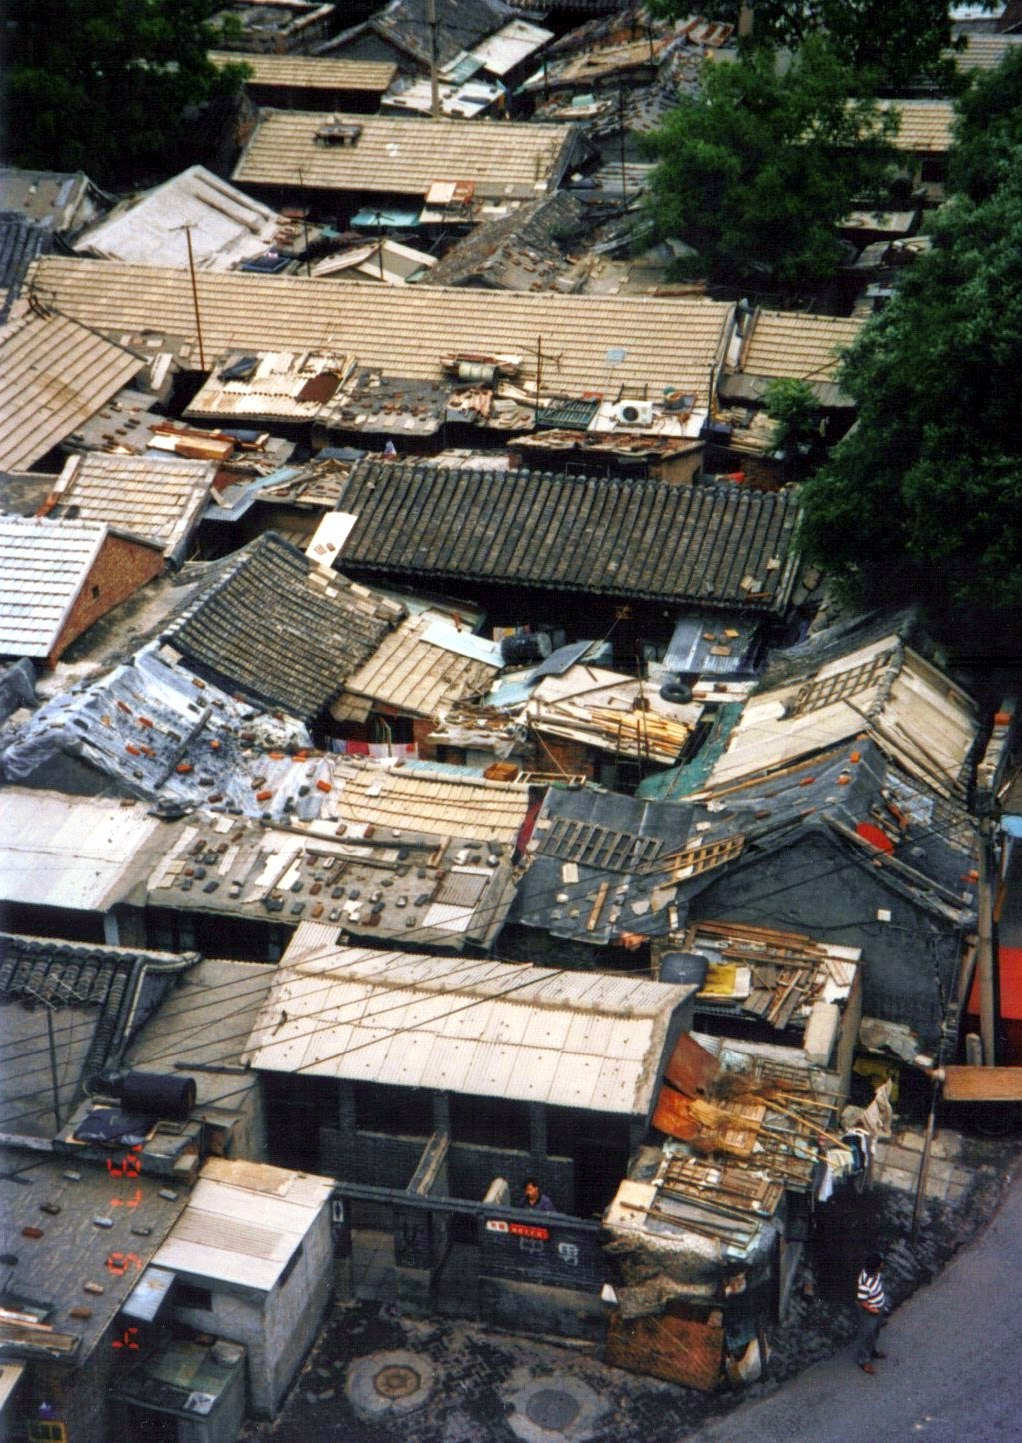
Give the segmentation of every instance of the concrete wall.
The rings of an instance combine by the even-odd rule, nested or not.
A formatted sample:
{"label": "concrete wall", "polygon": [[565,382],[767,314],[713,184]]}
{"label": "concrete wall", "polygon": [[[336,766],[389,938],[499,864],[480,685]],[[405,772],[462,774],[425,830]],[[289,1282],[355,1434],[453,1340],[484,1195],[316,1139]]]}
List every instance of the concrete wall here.
{"label": "concrete wall", "polygon": [[302,1255],[288,1278],[269,1293],[226,1286],[197,1275],[180,1275],[184,1281],[212,1292],[210,1310],[171,1306],[167,1313],[174,1321],[244,1345],[248,1352],[248,1395],[250,1411],[260,1416],[274,1417],[308,1349],[315,1338],[330,1295],[333,1268],[328,1202],[324,1205],[302,1243]]}

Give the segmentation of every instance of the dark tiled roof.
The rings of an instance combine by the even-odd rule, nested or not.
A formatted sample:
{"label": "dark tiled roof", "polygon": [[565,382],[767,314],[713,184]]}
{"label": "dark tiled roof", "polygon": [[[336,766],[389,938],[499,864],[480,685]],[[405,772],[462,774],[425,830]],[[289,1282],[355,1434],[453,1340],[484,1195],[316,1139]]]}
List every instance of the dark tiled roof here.
{"label": "dark tiled roof", "polygon": [[215,580],[163,635],[197,672],[305,720],[313,718],[337,695],[346,677],[366,661],[394,622],[400,609],[308,561],[303,553],[274,533],[266,533],[234,556]]}
{"label": "dark tiled roof", "polygon": [[47,1133],[52,1110],[46,1054],[47,1038],[46,1010],[54,1013],[54,1032],[60,1060],[59,1090],[65,1117],[91,1075],[117,1064],[125,1045],[157,1007],[177,976],[198,961],[196,954],[177,955],[0,933],[0,1002],[4,1007],[6,1038],[24,1060],[22,1067],[8,1066],[0,1086],[0,1126],[20,1134]]}
{"label": "dark tiled roof", "polygon": [[357,571],[514,583],[520,586],[775,612],[786,609],[795,570],[794,536],[798,504],[793,493],[756,493],[731,485],[679,486],[661,482],[568,477],[522,471],[450,470],[433,466],[398,466],[366,461],[352,470],[338,507],[359,517],[343,550],[343,565]]}
{"label": "dark tiled roof", "polygon": [[495,288],[534,289],[551,287],[570,267],[556,236],[584,229],[585,205],[578,196],[559,190],[553,195],[524,206],[504,217],[482,224],[456,244],[424,280],[424,284],[434,286],[454,286],[477,283]]}
{"label": "dark tiled roof", "polygon": [[51,253],[56,246],[53,233],[30,219],[5,210],[0,215],[0,323],[6,320],[13,304],[19,294],[28,267],[38,255]]}
{"label": "dark tiled roof", "polygon": [[[514,12],[499,0],[444,0],[443,6],[437,6],[437,62],[443,67],[463,51],[471,48],[503,26],[514,16]],[[430,27],[426,0],[392,0],[391,4],[370,20],[370,28],[424,65],[430,62]]]}

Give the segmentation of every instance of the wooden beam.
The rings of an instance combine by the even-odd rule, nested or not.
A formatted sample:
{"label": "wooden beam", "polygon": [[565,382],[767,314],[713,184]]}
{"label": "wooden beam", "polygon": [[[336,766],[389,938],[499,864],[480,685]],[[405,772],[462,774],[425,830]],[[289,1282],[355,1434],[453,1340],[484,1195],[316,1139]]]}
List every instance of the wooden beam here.
{"label": "wooden beam", "polygon": [[1022,1101],[1022,1067],[981,1067],[961,1065],[943,1067],[944,1098],[948,1101],[996,1101],[1013,1102]]}

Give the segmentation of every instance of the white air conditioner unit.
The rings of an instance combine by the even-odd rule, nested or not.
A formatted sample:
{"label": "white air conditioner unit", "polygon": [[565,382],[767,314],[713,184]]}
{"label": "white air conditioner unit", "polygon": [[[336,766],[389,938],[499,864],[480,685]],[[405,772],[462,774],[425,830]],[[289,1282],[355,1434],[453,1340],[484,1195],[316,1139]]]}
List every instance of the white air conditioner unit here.
{"label": "white air conditioner unit", "polygon": [[613,417],[620,425],[647,426],[652,424],[654,412],[652,402],[630,400],[617,403],[611,409]]}

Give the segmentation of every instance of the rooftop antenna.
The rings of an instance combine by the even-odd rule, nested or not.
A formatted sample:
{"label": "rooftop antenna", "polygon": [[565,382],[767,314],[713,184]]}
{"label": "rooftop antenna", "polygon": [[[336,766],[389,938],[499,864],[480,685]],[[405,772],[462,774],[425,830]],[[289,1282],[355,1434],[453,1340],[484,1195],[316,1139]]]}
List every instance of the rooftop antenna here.
{"label": "rooftop antenna", "polygon": [[438,72],[438,33],[437,0],[428,0],[427,11],[427,18],[430,31],[430,73],[431,95],[431,118],[435,120],[439,118],[441,114]]}

